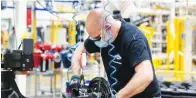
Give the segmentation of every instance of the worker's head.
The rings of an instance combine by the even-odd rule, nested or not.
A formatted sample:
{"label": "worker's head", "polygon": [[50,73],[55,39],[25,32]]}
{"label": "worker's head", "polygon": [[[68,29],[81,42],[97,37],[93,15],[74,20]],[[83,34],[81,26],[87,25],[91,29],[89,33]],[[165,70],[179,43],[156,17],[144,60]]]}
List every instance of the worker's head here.
{"label": "worker's head", "polygon": [[[113,19],[113,18],[110,14],[108,17],[108,15],[104,10],[100,9],[96,9],[91,11],[90,11],[87,17],[86,24],[86,29],[89,35],[92,40],[99,40],[101,39],[106,42],[107,41],[112,37],[113,37],[110,41],[110,42],[114,41],[114,37],[116,32],[116,27],[115,29],[116,21],[118,20]],[[112,34],[111,36],[110,34],[106,32],[106,30]],[[106,17],[107,15],[107,19]],[[108,21],[105,21],[106,20]]]}

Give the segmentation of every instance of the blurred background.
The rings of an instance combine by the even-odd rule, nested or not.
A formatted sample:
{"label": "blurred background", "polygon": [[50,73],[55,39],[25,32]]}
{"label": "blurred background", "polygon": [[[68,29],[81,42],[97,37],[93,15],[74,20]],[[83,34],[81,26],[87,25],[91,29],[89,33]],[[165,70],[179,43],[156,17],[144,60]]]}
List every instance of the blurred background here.
{"label": "blurred background", "polygon": [[[147,38],[150,46],[157,77],[160,82],[162,90],[166,90],[169,92],[168,88],[173,91],[175,89],[164,84],[169,83],[175,86],[176,93],[181,91],[176,90],[182,83],[186,83],[192,85],[189,88],[185,87],[184,90],[186,91],[191,89],[192,92],[196,92],[196,17],[196,0],[110,0],[110,3],[106,7],[107,0],[1,0],[1,54],[6,49],[10,49],[12,50],[17,49],[23,38],[34,38],[34,59],[36,59],[36,53],[41,54],[36,65],[35,62],[33,71],[29,71],[17,74],[16,81],[21,92],[23,94],[29,98],[59,98],[62,92],[66,92],[66,83],[71,76],[71,72],[67,69],[70,67],[70,62],[67,58],[72,54],[70,46],[77,45],[84,41],[89,36],[85,29],[85,23],[86,17],[89,11],[96,8],[107,8],[113,16],[121,14],[122,18],[128,22],[134,24],[139,27]],[[99,52],[92,54],[83,54],[83,70],[86,80],[89,80],[97,76],[107,77],[106,76]],[[56,57],[50,58],[50,54],[59,53],[60,61],[61,61],[59,65],[55,63]],[[179,96],[174,98],[180,98]],[[182,98],[188,98],[187,96]]]}

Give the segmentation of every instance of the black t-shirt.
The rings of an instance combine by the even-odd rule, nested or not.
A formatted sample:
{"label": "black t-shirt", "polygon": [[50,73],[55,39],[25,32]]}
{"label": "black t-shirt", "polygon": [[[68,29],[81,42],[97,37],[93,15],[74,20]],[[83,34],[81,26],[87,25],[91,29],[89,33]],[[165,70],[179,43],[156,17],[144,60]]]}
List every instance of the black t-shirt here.
{"label": "black t-shirt", "polygon": [[[152,64],[152,59],[151,54],[146,37],[143,34],[135,25],[128,23],[124,22],[126,21],[121,21],[121,27],[117,37],[114,42],[111,43],[116,47],[112,50],[111,54],[118,57],[114,60],[115,63],[111,63],[112,65],[116,67],[117,70],[113,76],[118,80],[118,82],[114,87],[114,88],[117,92],[121,89],[127,84],[134,74],[135,72],[135,66],[141,62],[145,60],[150,60]],[[131,98],[148,98],[159,97],[160,95],[160,90],[157,79],[154,72],[154,76],[154,77],[152,82],[150,84],[142,93],[138,94]],[[108,52],[111,48],[111,46],[109,46],[105,48],[102,48],[102,52],[101,53],[106,72],[109,80],[110,84],[114,83],[113,79],[111,79],[110,74],[115,70],[109,66],[109,62],[113,59],[108,55]],[[88,38],[87,37],[84,44],[85,48],[89,53],[100,52],[100,48],[96,46],[94,42]],[[153,70],[154,71],[154,67]]]}

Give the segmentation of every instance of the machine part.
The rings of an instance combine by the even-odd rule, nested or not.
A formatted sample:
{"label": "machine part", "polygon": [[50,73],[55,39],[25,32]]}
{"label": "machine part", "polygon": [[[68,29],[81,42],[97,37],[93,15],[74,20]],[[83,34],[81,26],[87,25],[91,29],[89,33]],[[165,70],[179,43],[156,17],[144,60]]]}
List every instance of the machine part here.
{"label": "machine part", "polygon": [[[21,71],[19,72],[26,71],[31,71],[33,69],[34,65],[33,53],[33,40],[31,39],[23,39],[19,48],[20,49],[20,47],[23,43],[23,50],[13,50],[14,51],[7,50],[4,55],[4,59],[5,60],[1,61],[1,69],[2,67],[1,74],[1,97],[4,98],[27,98],[23,96],[19,90],[15,81],[15,71]],[[32,49],[28,49],[31,48],[32,48]]]}
{"label": "machine part", "polygon": [[113,18],[118,20],[122,20],[121,12],[118,10],[114,10],[113,13]]}
{"label": "machine part", "polygon": [[41,58],[41,62],[40,71],[42,72],[46,72],[49,68],[49,62],[48,57],[49,56],[45,55]]}
{"label": "machine part", "polygon": [[72,55],[69,51],[65,50],[62,50],[64,51],[61,51],[60,55],[61,53],[61,55],[64,68],[70,68],[71,64],[71,61],[67,59],[69,58],[68,56],[70,55],[71,58],[71,54]]}
{"label": "machine part", "polygon": [[[78,87],[79,92],[72,92],[72,94],[69,94],[63,95],[63,98],[111,98],[112,96],[112,92],[111,92],[109,84],[104,78],[100,77],[95,77],[97,78],[92,79],[87,87],[86,86],[84,83],[82,86],[82,83],[79,89]],[[82,78],[84,77],[82,75],[81,78],[81,82],[82,80],[84,81]],[[85,84],[86,83],[89,81],[85,81]],[[69,85],[69,83],[66,84]]]}
{"label": "machine part", "polygon": [[57,52],[55,52],[54,55],[54,62],[58,62],[56,63],[61,62],[61,55]]}
{"label": "machine part", "polygon": [[114,55],[110,52],[112,52],[113,49],[114,51],[115,46],[111,43],[110,43],[113,38],[113,36],[111,32],[108,30],[110,29],[112,25],[108,20],[107,18],[112,14],[110,12],[106,10],[107,5],[111,4],[110,3],[110,1],[108,0],[108,3],[104,6],[104,10],[109,14],[105,17],[105,22],[110,25],[106,28],[106,31],[110,36],[109,40],[107,41],[109,45],[110,46],[111,46],[110,50],[108,51],[108,55],[113,59],[109,62],[109,66],[113,69],[114,69],[112,73],[110,74],[110,78],[114,80],[114,83],[111,84],[112,92],[113,97],[116,93],[115,88],[114,90],[114,86],[118,83],[118,81],[114,76],[114,75],[116,72],[116,67],[111,64],[114,63],[115,63],[115,59],[116,59]]}
{"label": "machine part", "polygon": [[54,62],[54,68],[56,69],[61,67],[61,62]]}
{"label": "machine part", "polygon": [[27,97],[23,96],[19,90],[15,81],[15,73],[13,71],[6,70],[2,71],[1,72],[1,98],[12,98],[14,97],[12,96],[17,96],[13,98],[26,98]]}
{"label": "machine part", "polygon": [[92,79],[88,87],[88,93],[91,93],[95,95],[99,98],[111,98],[112,97],[112,93],[110,89],[110,87],[108,83],[104,78],[100,77],[95,77],[97,78]]}
{"label": "machine part", "polygon": [[40,51],[35,52],[33,53],[34,61],[34,67],[36,67],[36,68],[40,66],[41,53],[43,52]]}
{"label": "machine part", "polygon": [[161,91],[162,95],[162,98],[195,98],[196,96],[196,85],[192,83],[178,82],[169,82],[163,81],[165,82],[160,82]]}
{"label": "machine part", "polygon": [[64,46],[62,45],[52,45],[52,49],[56,52],[59,52],[63,50],[64,48]]}
{"label": "machine part", "polygon": [[34,44],[34,48],[38,49],[42,49],[42,45],[43,46],[40,42],[35,42]]}
{"label": "machine part", "polygon": [[54,51],[53,57],[54,65],[55,70],[56,69],[61,67],[61,62],[62,58],[60,53],[58,52],[63,51],[61,50],[65,47],[58,45],[53,45],[52,47]]}
{"label": "machine part", "polygon": [[26,54],[32,54],[33,52],[33,39],[23,39],[23,53]]}
{"label": "machine part", "polygon": [[52,45],[49,43],[44,43],[44,44],[40,46],[42,46],[42,50],[51,50],[52,49]]}
{"label": "machine part", "polygon": [[29,49],[25,47],[33,47],[32,39],[23,39],[23,49],[25,50],[12,50],[14,51],[6,50],[6,51],[4,55],[4,65],[6,66],[1,67],[5,69],[10,69],[20,71],[27,71],[32,70],[32,69],[34,66],[33,55],[33,51],[31,50],[27,50]]}

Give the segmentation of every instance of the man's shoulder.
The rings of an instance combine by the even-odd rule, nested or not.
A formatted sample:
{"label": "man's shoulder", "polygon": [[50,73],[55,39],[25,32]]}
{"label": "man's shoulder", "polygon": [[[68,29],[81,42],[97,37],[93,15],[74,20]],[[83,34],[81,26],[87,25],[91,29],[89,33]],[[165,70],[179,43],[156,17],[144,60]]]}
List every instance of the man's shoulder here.
{"label": "man's shoulder", "polygon": [[134,30],[138,29],[136,25],[132,23],[127,22],[123,20],[121,21],[123,25],[123,29],[130,30],[128,29],[133,29]]}
{"label": "man's shoulder", "polygon": [[123,26],[123,36],[122,36],[124,41],[129,43],[133,41],[134,40],[140,39],[145,37],[144,36],[141,30],[139,30],[139,28],[135,25],[131,23],[125,23]]}

